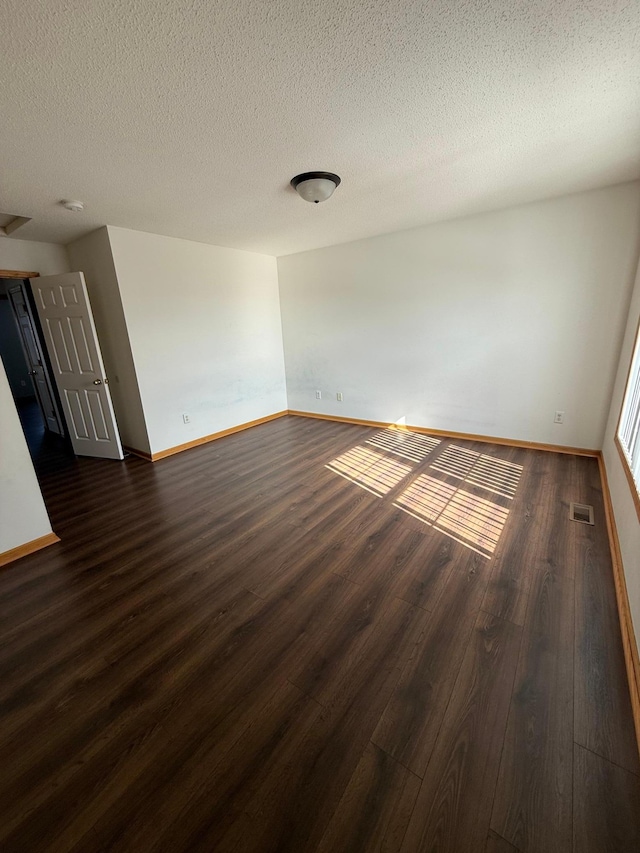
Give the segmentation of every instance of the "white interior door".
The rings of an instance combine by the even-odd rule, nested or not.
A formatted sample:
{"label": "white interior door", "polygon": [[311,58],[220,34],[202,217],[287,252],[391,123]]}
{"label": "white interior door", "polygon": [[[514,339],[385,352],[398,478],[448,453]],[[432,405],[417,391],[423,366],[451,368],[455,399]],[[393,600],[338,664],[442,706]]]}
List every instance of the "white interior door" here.
{"label": "white interior door", "polygon": [[83,274],[76,272],[61,275],[37,277],[30,280],[43,333],[74,451],[78,455],[117,459],[123,459],[122,449]]}

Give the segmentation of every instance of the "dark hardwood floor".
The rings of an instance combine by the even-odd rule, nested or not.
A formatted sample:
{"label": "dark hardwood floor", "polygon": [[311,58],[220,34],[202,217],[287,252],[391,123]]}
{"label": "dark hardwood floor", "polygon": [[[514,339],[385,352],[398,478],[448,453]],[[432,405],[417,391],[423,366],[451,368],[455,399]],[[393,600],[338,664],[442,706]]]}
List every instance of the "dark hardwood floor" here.
{"label": "dark hardwood floor", "polygon": [[[594,459],[287,417],[152,464],[130,456],[123,463],[73,458],[60,443],[35,439],[33,454],[55,531],[63,541],[0,571],[0,850],[4,853],[39,851],[263,851],[495,853],[597,853],[640,850],[640,770],[625,675],[597,463]],[[595,505],[595,527],[569,521],[571,500]]]}

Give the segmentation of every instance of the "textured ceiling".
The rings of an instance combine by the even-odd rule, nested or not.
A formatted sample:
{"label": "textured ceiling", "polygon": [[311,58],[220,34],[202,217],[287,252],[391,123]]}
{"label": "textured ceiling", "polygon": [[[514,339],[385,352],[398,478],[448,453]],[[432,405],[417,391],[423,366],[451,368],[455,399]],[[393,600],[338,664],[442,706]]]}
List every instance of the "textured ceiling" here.
{"label": "textured ceiling", "polygon": [[[65,243],[104,223],[279,255],[640,177],[640,2],[630,0],[266,0],[3,0],[0,10],[3,80],[0,90],[0,208],[34,218],[20,230],[20,238]],[[293,174],[312,169],[336,171],[344,181],[330,201],[318,206],[302,202],[287,184]],[[87,209],[74,215],[56,204],[63,198],[82,199]]]}

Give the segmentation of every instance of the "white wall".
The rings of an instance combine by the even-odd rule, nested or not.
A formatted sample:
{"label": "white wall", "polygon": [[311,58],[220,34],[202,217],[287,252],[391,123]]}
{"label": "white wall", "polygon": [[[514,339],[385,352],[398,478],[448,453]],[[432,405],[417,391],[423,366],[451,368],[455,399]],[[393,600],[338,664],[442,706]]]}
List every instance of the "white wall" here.
{"label": "white wall", "polygon": [[[108,231],[152,452],[156,452],[287,409],[276,260],[272,257],[108,226]],[[190,416],[190,424],[183,424],[183,412]]]}
{"label": "white wall", "polygon": [[68,255],[65,247],[57,244],[29,241],[0,237],[0,269],[38,272],[42,275],[65,273],[70,271]]}
{"label": "white wall", "polygon": [[0,362],[0,535],[0,554],[51,533],[51,527],[13,400],[4,368]]}
{"label": "white wall", "polygon": [[636,639],[640,641],[640,525],[629,484],[626,478],[614,439],[620,413],[636,333],[640,319],[640,266],[639,266],[629,311],[627,324],[616,377],[603,449],[603,453],[618,532],[625,575]]}
{"label": "white wall", "polygon": [[[294,255],[278,259],[289,408],[387,422],[403,419],[409,425],[593,449],[601,447],[640,240],[640,186],[637,182]],[[554,410],[565,411],[565,424],[553,425]],[[344,403],[336,403],[337,391],[344,393]],[[315,401],[316,388],[323,392],[323,400]]]}
{"label": "white wall", "polygon": [[106,371],[121,439],[126,446],[149,453],[150,446],[135,368],[117,280],[107,228],[103,227],[73,242],[67,247],[72,268],[84,273]]}

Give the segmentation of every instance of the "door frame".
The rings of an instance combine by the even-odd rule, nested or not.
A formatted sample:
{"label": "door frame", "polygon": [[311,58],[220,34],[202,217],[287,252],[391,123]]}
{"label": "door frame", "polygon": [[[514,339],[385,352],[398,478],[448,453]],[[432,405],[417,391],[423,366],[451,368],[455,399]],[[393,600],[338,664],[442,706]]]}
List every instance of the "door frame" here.
{"label": "door frame", "polygon": [[10,270],[0,270],[0,278],[21,279],[27,279],[33,277],[39,277],[41,273],[37,272],[24,271]]}

